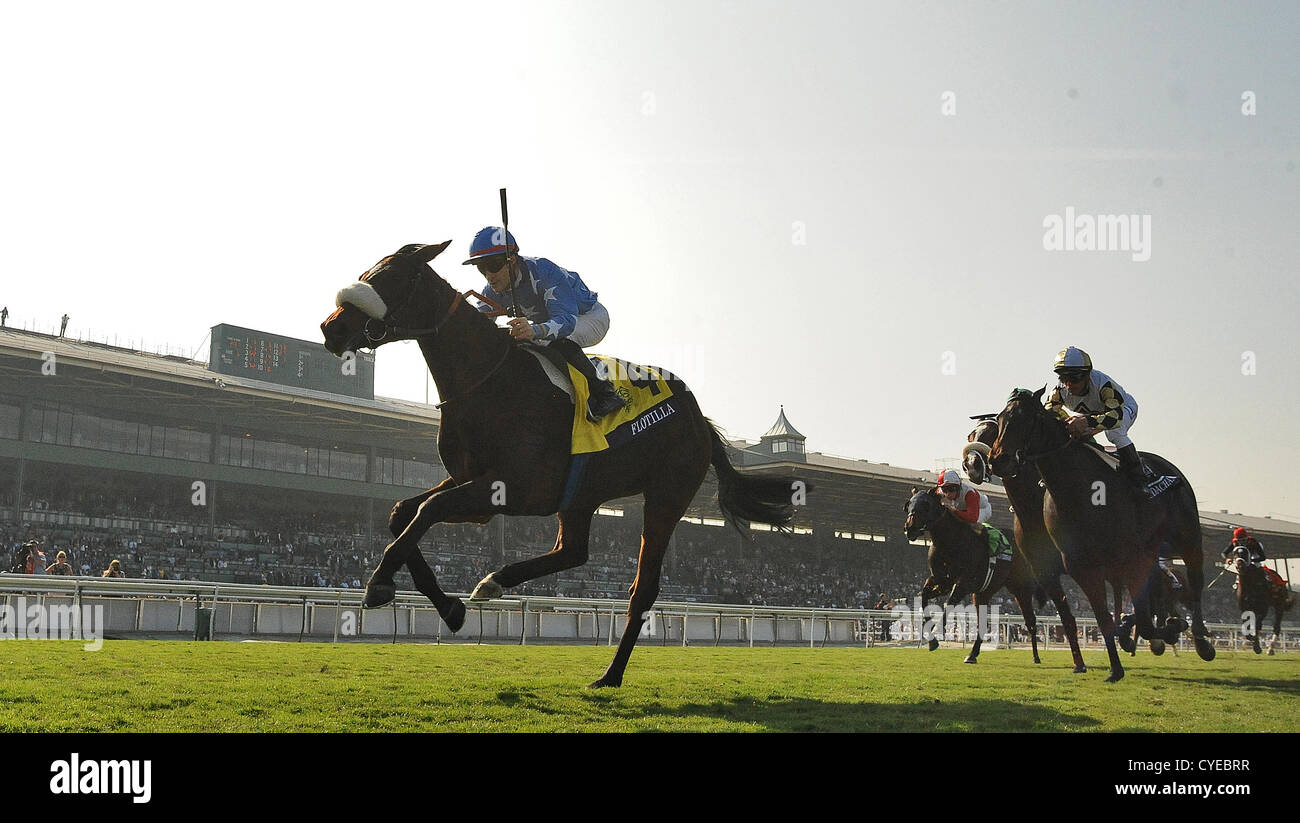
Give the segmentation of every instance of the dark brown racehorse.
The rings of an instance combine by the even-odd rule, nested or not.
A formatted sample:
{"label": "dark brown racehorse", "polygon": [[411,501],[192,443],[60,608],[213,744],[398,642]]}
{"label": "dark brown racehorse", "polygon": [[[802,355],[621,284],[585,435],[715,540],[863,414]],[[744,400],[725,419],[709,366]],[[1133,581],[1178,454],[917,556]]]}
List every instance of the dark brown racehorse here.
{"label": "dark brown racehorse", "polygon": [[1251,643],[1256,655],[1262,652],[1257,627],[1263,623],[1271,608],[1273,615],[1273,636],[1270,642],[1268,654],[1274,655],[1277,639],[1280,635],[1283,615],[1294,603],[1295,598],[1287,589],[1273,586],[1267,578],[1263,569],[1237,557],[1231,564],[1237,575],[1237,600],[1242,616],[1244,638]]}
{"label": "dark brown racehorse", "polygon": [[388,522],[394,538],[367,584],[364,606],[372,609],[394,601],[394,575],[404,564],[453,632],[463,625],[466,610],[460,599],[444,594],[417,543],[435,523],[486,523],[495,515],[558,515],[559,529],[554,549],[548,554],[505,566],[480,582],[479,589],[491,596],[507,588],[587,562],[591,519],[602,501],[643,493],[644,523],[637,574],[630,590],[628,621],[613,661],[592,687],[619,686],[643,622],[659,593],[661,567],[671,534],[691,502],[711,463],[719,478],[719,506],[727,518],[741,527],[750,520],[786,528],[792,521],[796,496],[808,490],[791,480],[742,476],[729,462],[723,441],[682,381],[669,379],[673,412],[643,430],[624,446],[590,455],[581,478],[568,487],[573,406],[567,395],[550,384],[536,358],[512,341],[508,333],[468,303],[427,265],[450,243],[434,245],[407,245],[363,274],[352,301],[344,301],[321,325],[327,349],[337,355],[402,339],[417,340],[443,402],[437,449],[450,477],[432,489],[396,504]]}
{"label": "dark brown racehorse", "polygon": [[[1017,548],[1029,565],[1031,571],[1046,596],[1056,607],[1061,620],[1063,630],[1072,652],[1075,673],[1087,672],[1078,642],[1077,624],[1060,580],[1064,568],[1061,556],[1047,531],[1042,516],[1043,489],[1039,484],[1040,476],[1030,463],[1014,477],[1003,479],[1004,488],[1014,510],[1013,532]],[[968,436],[968,444],[977,444],[983,448],[968,446],[963,454],[963,466],[972,483],[980,486],[989,476],[986,457],[997,437],[997,424],[994,419],[981,421]]]}
{"label": "dark brown racehorse", "polygon": [[[921,590],[921,606],[923,611],[932,596],[941,597],[946,592],[945,607],[953,606],[972,596],[979,617],[981,607],[986,607],[994,594],[1004,587],[1011,593],[1019,605],[1031,638],[1034,663],[1040,663],[1036,633],[1036,621],[1032,598],[1036,583],[1024,558],[1019,551],[1014,553],[1012,562],[997,561],[991,570],[984,539],[956,517],[940,502],[938,489],[914,490],[912,497],[904,506],[906,513],[904,533],[908,540],[915,540],[922,532],[930,532],[931,545],[928,557],[930,576]],[[977,662],[983,636],[984,620],[980,619],[971,651],[964,662],[973,664]],[[932,652],[939,647],[938,637],[930,637],[929,647]],[[946,631],[946,611],[940,622],[940,635]]]}
{"label": "dark brown racehorse", "polygon": [[1125,675],[1115,646],[1116,624],[1108,608],[1105,584],[1111,582],[1118,607],[1124,587],[1134,596],[1135,625],[1142,639],[1157,637],[1144,589],[1161,542],[1167,539],[1187,564],[1189,583],[1195,596],[1192,629],[1200,656],[1211,660],[1214,652],[1201,616],[1200,597],[1203,581],[1200,523],[1194,493],[1183,475],[1173,465],[1153,454],[1142,455],[1157,474],[1183,477],[1179,484],[1153,500],[1139,500],[1126,479],[1105,463],[1096,451],[1068,436],[1063,421],[1042,406],[1043,388],[1036,392],[1016,390],[997,419],[998,435],[990,453],[991,469],[1003,478],[1015,477],[1030,461],[1035,464],[1046,487],[1042,508],[1045,526],[1062,556],[1065,570],[1077,581],[1088,598],[1103,634],[1111,666],[1108,682],[1116,682]]}

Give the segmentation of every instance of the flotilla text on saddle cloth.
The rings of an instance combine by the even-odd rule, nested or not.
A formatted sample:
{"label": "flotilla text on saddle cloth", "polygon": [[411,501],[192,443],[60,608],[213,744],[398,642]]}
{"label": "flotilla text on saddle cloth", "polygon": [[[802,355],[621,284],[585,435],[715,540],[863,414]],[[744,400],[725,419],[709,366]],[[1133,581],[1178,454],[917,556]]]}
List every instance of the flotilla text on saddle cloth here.
{"label": "flotilla text on saddle cloth", "polygon": [[663,371],[658,368],[637,365],[603,355],[589,355],[590,359],[613,385],[615,392],[624,400],[624,408],[595,422],[588,419],[586,413],[589,391],[586,380],[571,364],[568,369],[575,396],[571,455],[588,454],[623,445],[677,413],[679,399],[675,398]]}

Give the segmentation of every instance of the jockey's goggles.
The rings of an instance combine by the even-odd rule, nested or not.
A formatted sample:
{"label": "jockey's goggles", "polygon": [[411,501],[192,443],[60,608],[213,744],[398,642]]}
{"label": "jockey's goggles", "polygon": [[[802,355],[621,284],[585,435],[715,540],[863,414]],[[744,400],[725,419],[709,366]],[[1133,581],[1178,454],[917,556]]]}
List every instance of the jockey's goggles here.
{"label": "jockey's goggles", "polygon": [[1071,370],[1063,370],[1056,373],[1062,382],[1075,382],[1084,380],[1088,376],[1086,372]]}
{"label": "jockey's goggles", "polygon": [[474,261],[475,266],[483,273],[495,273],[500,271],[506,263],[506,255],[500,254]]}

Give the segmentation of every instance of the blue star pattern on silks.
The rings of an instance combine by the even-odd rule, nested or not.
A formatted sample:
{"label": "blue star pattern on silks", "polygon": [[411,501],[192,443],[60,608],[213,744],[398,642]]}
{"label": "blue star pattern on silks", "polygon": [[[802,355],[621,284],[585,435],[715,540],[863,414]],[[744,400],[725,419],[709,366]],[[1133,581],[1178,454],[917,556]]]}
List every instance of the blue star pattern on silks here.
{"label": "blue star pattern on silks", "polygon": [[[544,258],[520,256],[516,259],[524,270],[515,286],[515,297],[524,316],[530,320],[537,339],[549,341],[570,336],[575,329],[577,316],[590,311],[597,301],[597,294],[589,289],[577,273],[565,269]],[[499,294],[489,285],[483,289],[484,296],[509,307],[512,301],[508,289],[505,294]],[[485,304],[477,304],[479,311],[492,311],[491,307]]]}

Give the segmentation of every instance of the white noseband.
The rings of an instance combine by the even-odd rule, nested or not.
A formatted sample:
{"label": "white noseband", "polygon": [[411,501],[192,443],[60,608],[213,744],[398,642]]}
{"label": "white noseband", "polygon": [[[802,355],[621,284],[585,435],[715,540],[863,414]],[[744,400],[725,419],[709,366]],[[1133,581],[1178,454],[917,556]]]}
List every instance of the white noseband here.
{"label": "white noseband", "polygon": [[348,285],[336,294],[336,306],[341,306],[345,303],[351,304],[372,318],[377,319],[382,319],[387,315],[388,311],[385,303],[373,286],[368,283],[359,281]]}

